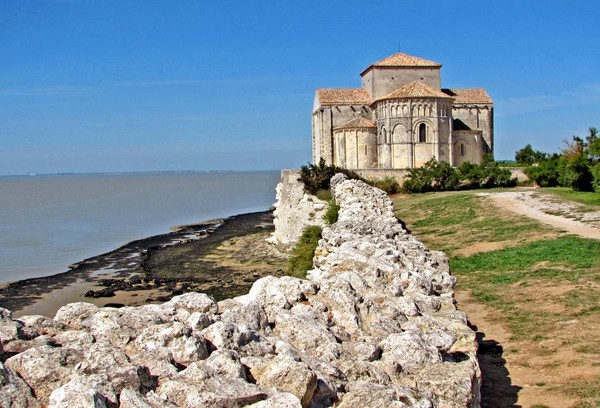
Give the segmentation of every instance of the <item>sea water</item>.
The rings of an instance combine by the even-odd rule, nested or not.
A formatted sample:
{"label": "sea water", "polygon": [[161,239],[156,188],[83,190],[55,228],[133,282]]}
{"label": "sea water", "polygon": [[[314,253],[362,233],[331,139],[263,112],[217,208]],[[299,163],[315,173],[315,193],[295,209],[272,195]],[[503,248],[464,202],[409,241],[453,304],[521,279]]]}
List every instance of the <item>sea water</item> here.
{"label": "sea water", "polygon": [[108,174],[13,176],[0,177],[0,283],[55,274],[67,271],[70,264],[110,251],[133,240],[170,232],[171,227],[244,213],[268,210],[275,201],[275,186],[279,180],[279,171],[258,171],[254,172],[216,172]]}

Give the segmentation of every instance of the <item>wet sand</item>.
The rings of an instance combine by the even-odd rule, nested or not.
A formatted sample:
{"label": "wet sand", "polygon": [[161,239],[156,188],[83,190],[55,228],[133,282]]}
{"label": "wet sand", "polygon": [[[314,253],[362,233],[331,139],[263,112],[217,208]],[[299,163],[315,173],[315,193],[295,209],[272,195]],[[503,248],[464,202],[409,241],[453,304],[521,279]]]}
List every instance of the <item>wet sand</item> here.
{"label": "wet sand", "polygon": [[287,256],[279,252],[264,241],[273,228],[271,211],[233,216],[223,220],[212,220],[199,224],[174,227],[173,232],[131,242],[111,252],[93,257],[73,265],[71,271],[51,276],[24,280],[5,284],[0,290],[0,306],[12,310],[14,316],[38,314],[52,317],[61,306],[72,302],[85,301],[101,306],[135,306],[147,303],[163,302],[175,295],[190,291],[203,291],[219,299],[246,293],[254,281],[264,275],[283,275]]}

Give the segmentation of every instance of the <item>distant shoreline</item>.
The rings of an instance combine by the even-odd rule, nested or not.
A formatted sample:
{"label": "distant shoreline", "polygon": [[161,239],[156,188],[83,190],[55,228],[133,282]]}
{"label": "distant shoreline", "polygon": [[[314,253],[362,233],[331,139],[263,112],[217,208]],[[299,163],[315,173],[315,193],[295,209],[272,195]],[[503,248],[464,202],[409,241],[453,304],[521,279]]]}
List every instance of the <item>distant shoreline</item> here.
{"label": "distant shoreline", "polygon": [[[223,239],[233,236],[241,236],[266,227],[269,222],[272,228],[272,211],[264,211],[236,215],[223,219],[214,219],[195,224],[174,226],[169,233],[152,236],[130,242],[114,250],[83,260],[72,265],[70,270],[49,276],[25,279],[3,284],[0,290],[0,307],[11,310],[14,315],[37,314],[52,315],[64,304],[80,301],[94,303],[99,306],[114,305],[137,305],[158,300],[162,297],[168,296],[169,290],[174,291],[180,280],[167,277],[160,279],[160,271],[149,279],[145,279],[152,270],[145,264],[153,254],[166,248],[201,242],[219,230]],[[84,297],[87,291],[92,291],[98,297]],[[219,241],[220,237],[215,237],[212,241]],[[207,245],[199,244],[199,249]]]}
{"label": "distant shoreline", "polygon": [[237,173],[260,172],[272,172],[281,171],[278,169],[273,170],[192,170],[150,171],[134,171],[112,172],[71,172],[49,173],[38,173],[16,174],[0,174],[0,177],[4,177],[8,178],[15,177],[36,177],[59,176],[100,176],[104,175],[108,176],[113,175],[141,175],[145,174],[152,175],[165,174],[163,175],[174,174],[221,173]]}

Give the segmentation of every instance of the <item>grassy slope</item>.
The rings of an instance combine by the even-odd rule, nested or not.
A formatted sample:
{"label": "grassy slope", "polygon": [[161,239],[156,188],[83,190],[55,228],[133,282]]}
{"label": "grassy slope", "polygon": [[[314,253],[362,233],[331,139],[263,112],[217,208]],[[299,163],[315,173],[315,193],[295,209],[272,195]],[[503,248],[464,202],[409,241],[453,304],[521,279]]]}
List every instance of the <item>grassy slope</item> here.
{"label": "grassy slope", "polygon": [[[431,248],[445,251],[450,256],[452,272],[459,277],[459,289],[470,291],[476,300],[500,310],[496,317],[507,324],[515,341],[520,342],[523,352],[523,365],[537,363],[539,357],[567,349],[572,352],[568,358],[559,358],[539,370],[563,370],[575,366],[588,365],[592,368],[600,365],[600,347],[595,336],[585,335],[588,327],[600,327],[600,242],[567,235],[535,221],[493,207],[475,192],[421,194],[401,197],[394,201],[397,216],[405,221],[414,234]],[[593,387],[600,382],[600,376],[586,379],[561,380],[544,384],[548,390],[579,399],[578,408],[600,406],[600,391]],[[575,319],[583,331],[565,329],[564,323]],[[549,347],[543,342],[548,338],[554,346]]]}

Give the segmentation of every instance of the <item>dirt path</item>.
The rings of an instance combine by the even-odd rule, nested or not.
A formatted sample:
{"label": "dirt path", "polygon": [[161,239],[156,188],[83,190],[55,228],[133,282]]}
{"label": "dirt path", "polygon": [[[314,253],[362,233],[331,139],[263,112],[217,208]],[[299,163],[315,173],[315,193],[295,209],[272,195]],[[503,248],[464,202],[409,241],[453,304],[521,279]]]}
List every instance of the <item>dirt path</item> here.
{"label": "dirt path", "polygon": [[488,193],[481,193],[480,195],[486,196],[501,208],[532,218],[536,219],[544,223],[577,235],[585,238],[600,239],[600,211],[584,211],[582,206],[575,203],[561,201],[544,194],[540,194],[534,191],[508,191],[510,192]]}
{"label": "dirt path", "polygon": [[[579,334],[583,339],[590,326],[597,323],[593,320],[588,321],[584,318],[558,322],[565,325],[566,331],[556,330],[555,336],[542,342],[514,341],[504,319],[498,318],[498,310],[474,301],[470,291],[457,289],[456,296],[459,309],[466,313],[473,328],[477,333],[479,348],[478,356],[483,377],[482,392],[482,408],[500,408],[535,407],[558,408],[589,405],[575,405],[578,400],[552,389],[572,382],[574,378],[588,379],[600,374],[595,353],[584,356],[577,349],[583,347],[577,341]],[[560,199],[534,190],[491,193],[480,193],[500,208],[534,219],[572,234],[587,238],[600,239],[600,211],[590,211],[588,207]],[[581,292],[581,287],[563,282],[560,287],[550,284],[520,290],[527,299],[539,297],[548,299],[547,308],[557,307],[556,300],[571,290]]]}

